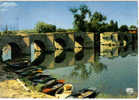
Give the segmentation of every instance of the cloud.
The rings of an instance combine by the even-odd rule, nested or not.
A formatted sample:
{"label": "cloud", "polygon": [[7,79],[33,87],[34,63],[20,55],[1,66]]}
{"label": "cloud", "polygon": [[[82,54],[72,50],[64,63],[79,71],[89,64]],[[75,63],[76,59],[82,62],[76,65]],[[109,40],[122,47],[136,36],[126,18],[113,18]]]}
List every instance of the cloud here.
{"label": "cloud", "polygon": [[2,2],[4,3],[0,4],[0,11],[9,11],[7,10],[11,7],[14,7],[19,6],[14,2]]}

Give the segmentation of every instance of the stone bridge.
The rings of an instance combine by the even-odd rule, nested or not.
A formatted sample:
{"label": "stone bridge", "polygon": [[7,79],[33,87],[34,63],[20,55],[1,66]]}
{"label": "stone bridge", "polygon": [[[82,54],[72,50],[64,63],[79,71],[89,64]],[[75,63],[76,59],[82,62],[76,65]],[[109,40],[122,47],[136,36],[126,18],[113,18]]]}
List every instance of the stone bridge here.
{"label": "stone bridge", "polygon": [[4,46],[8,44],[9,46],[10,44],[13,53],[31,54],[31,44],[34,43],[43,51],[49,51],[53,52],[57,49],[70,50],[74,50],[74,48],[82,47],[83,48],[93,48],[94,46],[94,33],[83,33],[73,32],[71,33],[51,33],[35,34],[21,34],[21,33],[14,35],[6,35],[0,36],[0,51],[2,51]]}

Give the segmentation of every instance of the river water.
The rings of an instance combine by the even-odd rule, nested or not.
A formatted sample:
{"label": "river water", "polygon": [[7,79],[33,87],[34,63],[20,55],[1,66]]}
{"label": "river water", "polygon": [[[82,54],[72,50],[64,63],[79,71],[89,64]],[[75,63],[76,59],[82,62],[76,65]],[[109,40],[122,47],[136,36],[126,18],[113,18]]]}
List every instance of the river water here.
{"label": "river water", "polygon": [[[98,89],[103,93],[117,96],[118,95],[125,95],[126,93],[126,89],[129,88],[133,88],[136,93],[137,91],[137,80],[138,58],[137,49],[138,48],[133,45],[128,45],[130,46],[122,47],[109,47],[101,46],[100,49],[82,49],[76,53],[71,51],[66,51],[58,50],[54,53],[50,54],[45,53],[37,52],[36,53],[32,46],[31,55],[32,56],[27,56],[30,61],[32,62],[37,66],[42,66],[47,68],[45,69],[44,69],[43,73],[50,73],[50,74],[58,79],[63,79],[68,83],[72,83],[75,91],[79,90],[83,88],[94,87]],[[10,48],[8,53],[2,55],[2,60],[11,59],[9,56],[11,56],[10,51],[11,53]]]}

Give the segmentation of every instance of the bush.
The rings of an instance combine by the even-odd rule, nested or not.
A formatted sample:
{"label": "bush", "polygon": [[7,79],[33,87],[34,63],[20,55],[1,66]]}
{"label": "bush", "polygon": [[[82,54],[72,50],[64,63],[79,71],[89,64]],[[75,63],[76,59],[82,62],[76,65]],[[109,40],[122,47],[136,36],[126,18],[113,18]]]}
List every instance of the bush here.
{"label": "bush", "polygon": [[42,33],[51,32],[55,32],[56,30],[56,26],[55,25],[47,24],[43,22],[39,22],[37,23],[35,28],[38,33]]}
{"label": "bush", "polygon": [[61,28],[59,28],[55,31],[60,32],[66,32],[66,30]]}

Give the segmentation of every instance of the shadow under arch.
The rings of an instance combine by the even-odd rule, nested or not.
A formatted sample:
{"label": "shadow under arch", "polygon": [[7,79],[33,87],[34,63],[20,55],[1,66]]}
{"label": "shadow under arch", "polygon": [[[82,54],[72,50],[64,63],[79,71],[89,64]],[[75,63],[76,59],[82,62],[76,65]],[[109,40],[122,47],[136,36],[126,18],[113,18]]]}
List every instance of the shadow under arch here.
{"label": "shadow under arch", "polygon": [[77,36],[76,38],[75,36],[75,41],[76,41],[83,46],[84,46],[84,40],[81,36]]}
{"label": "shadow under arch", "polygon": [[65,48],[67,45],[66,46],[66,41],[65,40],[61,38],[58,38],[54,40],[59,43],[63,48],[64,50]]}
{"label": "shadow under arch", "polygon": [[[0,58],[3,63],[3,61],[7,61],[7,60],[16,60],[17,58],[20,58],[22,56],[22,50],[17,43],[14,43],[14,42],[10,42],[6,44],[2,47],[2,49],[0,50],[0,55],[1,57]],[[8,52],[10,52],[8,53]],[[9,54],[10,53],[10,55]],[[5,57],[3,58],[3,57]],[[11,57],[9,58],[9,57]],[[8,54],[8,55],[7,54]],[[6,55],[7,55],[7,56]],[[3,57],[2,56],[3,56]],[[8,58],[7,58],[8,57]],[[5,60],[4,60],[5,59]]]}
{"label": "shadow under arch", "polygon": [[82,49],[81,51],[76,54],[75,55],[75,60],[79,61],[83,59],[84,55],[84,50]]}
{"label": "shadow under arch", "polygon": [[62,63],[66,57],[66,53],[63,51],[60,55],[55,58],[55,63]]}
{"label": "shadow under arch", "polygon": [[42,52],[45,52],[46,50],[46,48],[44,44],[41,40],[34,40],[33,43],[34,43],[38,46],[39,46]]}
{"label": "shadow under arch", "polygon": [[16,43],[12,42],[7,44],[10,45],[11,49],[11,51],[12,59],[18,57],[20,57],[22,53],[21,49]]}
{"label": "shadow under arch", "polygon": [[31,62],[32,67],[33,66],[37,66],[44,62],[46,55],[45,53],[41,53],[35,60]]}

